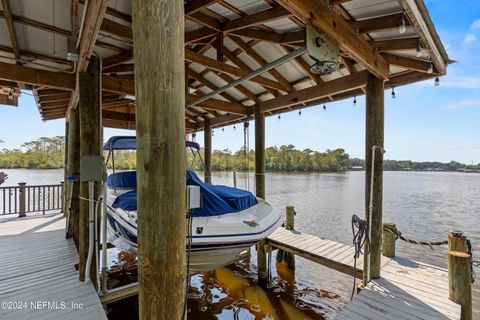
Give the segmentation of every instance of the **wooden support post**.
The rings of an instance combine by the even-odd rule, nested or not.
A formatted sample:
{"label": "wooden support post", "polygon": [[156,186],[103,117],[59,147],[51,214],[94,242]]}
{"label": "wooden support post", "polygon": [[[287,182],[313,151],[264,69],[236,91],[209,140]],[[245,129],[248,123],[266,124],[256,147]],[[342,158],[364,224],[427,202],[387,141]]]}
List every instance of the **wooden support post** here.
{"label": "wooden support post", "polygon": [[[294,221],[295,211],[294,206],[290,206],[292,205],[286,207],[286,225],[287,229],[292,230],[294,230]],[[286,256],[287,266],[291,269],[295,269],[295,256],[294,254],[289,252],[285,252]]]}
{"label": "wooden support post", "polygon": [[209,118],[205,118],[204,123],[204,177],[204,181],[207,183],[211,184],[211,169],[212,147],[212,131]]}
{"label": "wooden support post", "polygon": [[20,182],[19,184],[18,182],[19,188],[19,218],[27,216],[26,215],[26,192],[25,194],[26,189],[26,187],[25,189],[26,183],[24,182]]}
{"label": "wooden support post", "polygon": [[[67,148],[68,148],[67,171],[67,177],[76,178],[78,179],[80,172],[80,126],[79,107],[71,109],[69,113],[69,136]],[[73,238],[75,244],[78,250],[79,248],[79,198],[80,186],[77,181],[70,180],[66,183],[68,184],[67,207],[69,218],[68,235]]]}
{"label": "wooden support post", "polygon": [[67,179],[68,175],[67,169],[68,167],[68,145],[69,127],[69,123],[66,119],[65,123],[65,127],[64,146],[64,176],[62,188],[63,193],[62,194],[62,211],[65,218],[67,215],[68,209],[67,205],[68,187]]}
{"label": "wooden support post", "polygon": [[[393,223],[385,222],[384,224],[383,222],[382,237],[382,254],[387,257],[392,258],[396,257],[395,256],[395,252],[396,236],[394,232],[398,231],[397,230],[396,225]],[[390,231],[385,231],[387,230],[392,230]]]}
{"label": "wooden support post", "polygon": [[237,179],[236,172],[233,172],[233,185],[236,189],[237,185]]}
{"label": "wooden support post", "polygon": [[461,320],[472,320],[472,299],[471,276],[471,257],[467,252],[467,240],[465,236],[455,236],[454,234],[450,233],[448,237],[448,270],[449,292],[449,298],[453,301],[461,305]]}
{"label": "wooden support post", "polygon": [[[255,174],[256,196],[265,200],[265,117],[263,113],[261,113],[258,105],[255,109]],[[265,249],[265,241],[263,240],[257,244],[257,254],[258,276],[259,280],[264,281],[268,279],[267,264],[267,259]]]}
{"label": "wooden support post", "polygon": [[178,0],[132,0],[135,76],[137,146],[138,235],[139,309],[139,319],[181,319],[185,311],[186,267],[186,246],[187,228],[185,192],[186,188],[185,113],[184,24],[184,1]]}
{"label": "wooden support post", "polygon": [[[95,56],[91,56],[86,72],[79,73],[79,89],[80,96],[79,103],[80,125],[80,157],[101,155],[101,113],[100,62],[99,58]],[[89,243],[89,202],[82,199],[89,199],[89,191],[88,182],[82,181],[80,184],[79,226],[79,279],[84,282]],[[96,269],[95,253],[93,256],[90,273],[92,282],[96,287],[98,271]],[[98,199],[100,192],[98,181],[95,185],[94,199]]]}
{"label": "wooden support post", "polygon": [[[366,87],[366,123],[365,176],[365,209],[367,221],[369,221],[369,214],[371,183],[371,176],[373,173],[373,191],[372,204],[373,208],[372,213],[371,230],[370,279],[376,279],[380,277],[381,252],[382,232],[382,203],[383,181],[383,157],[384,135],[384,81],[369,73],[367,76]],[[366,284],[367,273],[369,255],[365,255],[364,260],[364,284]],[[375,151],[375,159],[372,159],[372,149],[375,145],[377,147]],[[374,173],[371,172],[372,166],[372,161],[374,161]]]}

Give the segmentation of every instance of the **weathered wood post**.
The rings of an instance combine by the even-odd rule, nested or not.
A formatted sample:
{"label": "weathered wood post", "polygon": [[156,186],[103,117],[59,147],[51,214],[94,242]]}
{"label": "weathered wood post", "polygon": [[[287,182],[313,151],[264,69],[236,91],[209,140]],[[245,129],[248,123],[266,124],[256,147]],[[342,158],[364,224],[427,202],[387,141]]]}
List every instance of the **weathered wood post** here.
{"label": "weathered wood post", "polygon": [[237,179],[236,172],[233,172],[233,185],[236,189],[237,185]]}
{"label": "weathered wood post", "polygon": [[393,223],[385,222],[384,224],[383,222],[382,237],[382,254],[387,257],[392,258],[396,257],[395,256],[395,251],[396,237],[395,233],[397,230],[396,225]]}
{"label": "weathered wood post", "polygon": [[[261,113],[258,105],[255,109],[255,174],[256,196],[265,200],[265,117],[263,113]],[[258,279],[264,281],[268,279],[267,264],[267,259],[265,249],[265,241],[263,240],[257,244],[257,253]]]}
{"label": "weathered wood post", "polygon": [[[79,93],[80,137],[80,158],[83,156],[101,156],[101,98],[100,77],[101,73],[99,57],[91,56],[88,66],[86,71],[79,74]],[[88,253],[89,243],[89,201],[83,199],[89,199],[89,189],[87,181],[81,181],[80,186],[79,223],[79,277],[81,281],[85,281],[85,271]],[[94,253],[90,273],[92,282],[96,287],[98,272],[96,269],[96,259]],[[100,192],[100,184],[96,182],[94,188],[94,199],[98,199]]]}
{"label": "weathered wood post", "polygon": [[[384,80],[378,78],[368,73],[366,81],[366,129],[365,170],[365,209],[367,221],[369,221],[370,193],[371,187],[371,175],[373,174],[372,220],[371,223],[371,231],[370,278],[375,279],[380,277],[381,252],[382,240],[382,203],[383,181],[383,158],[384,136]],[[364,285],[367,281],[368,271],[368,255],[364,256]],[[375,159],[372,159],[372,149],[376,145],[375,155]],[[374,172],[372,172],[372,160],[374,163]]]}
{"label": "weathered wood post", "polygon": [[[71,109],[69,113],[69,135],[68,144],[67,177],[79,177],[80,171],[80,125],[79,108],[77,105],[77,108]],[[67,183],[68,187],[68,192],[66,200],[67,204],[67,209],[70,215],[69,220],[68,235],[72,237],[78,250],[79,248],[79,197],[80,187],[78,182],[69,179]]]}
{"label": "weathered wood post", "polygon": [[462,235],[449,233],[448,240],[448,269],[449,291],[449,298],[453,301],[461,305],[461,320],[472,320],[472,299],[471,276],[471,256],[467,252],[467,238]]}
{"label": "weathered wood post", "polygon": [[186,152],[184,139],[185,129],[184,9],[184,2],[180,0],[132,0],[135,76],[137,147],[138,232],[139,310],[139,319],[181,319],[184,309],[186,278],[186,234],[187,229],[185,191]]}
{"label": "weathered wood post", "polygon": [[62,211],[65,218],[67,215],[68,210],[67,206],[68,184],[67,182],[68,174],[67,170],[68,166],[68,146],[69,126],[68,117],[66,117],[65,126],[64,147],[64,177],[62,189],[63,190],[62,197]]}
{"label": "weathered wood post", "polygon": [[210,123],[210,119],[205,117],[204,124],[204,177],[204,181],[207,183],[211,183],[211,169],[212,149],[212,129]]}
{"label": "weathered wood post", "polygon": [[[287,229],[292,230],[294,230],[294,221],[295,211],[294,206],[290,205],[286,207],[286,225]],[[295,256],[294,254],[289,252],[285,252],[286,256],[287,266],[291,269],[295,269]]]}
{"label": "weathered wood post", "polygon": [[24,182],[20,182],[19,184],[18,182],[19,188],[19,218],[27,216],[26,215],[26,193],[25,195],[26,187],[25,189],[26,183]]}

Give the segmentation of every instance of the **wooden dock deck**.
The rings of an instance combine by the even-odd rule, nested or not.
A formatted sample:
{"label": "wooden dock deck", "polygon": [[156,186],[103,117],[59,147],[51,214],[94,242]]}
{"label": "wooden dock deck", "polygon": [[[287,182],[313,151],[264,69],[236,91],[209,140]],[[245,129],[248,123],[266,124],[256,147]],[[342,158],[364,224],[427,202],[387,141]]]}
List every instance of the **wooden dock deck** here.
{"label": "wooden dock deck", "polygon": [[[372,280],[339,314],[335,319],[344,320],[371,319],[422,319],[429,320],[460,319],[461,306],[448,299],[448,270],[400,258],[389,259],[382,256],[382,279]],[[267,244],[275,248],[279,248],[346,274],[353,275],[354,267],[353,261],[354,247],[299,232],[280,228],[267,238]],[[357,262],[356,275],[361,277],[363,265],[363,256]]]}
{"label": "wooden dock deck", "polygon": [[78,255],[72,239],[65,239],[65,219],[59,215],[17,219],[9,221],[0,220],[0,319],[4,320],[49,319],[93,319],[98,320],[107,319],[103,308],[92,284],[86,284],[79,282],[75,265],[78,261]]}

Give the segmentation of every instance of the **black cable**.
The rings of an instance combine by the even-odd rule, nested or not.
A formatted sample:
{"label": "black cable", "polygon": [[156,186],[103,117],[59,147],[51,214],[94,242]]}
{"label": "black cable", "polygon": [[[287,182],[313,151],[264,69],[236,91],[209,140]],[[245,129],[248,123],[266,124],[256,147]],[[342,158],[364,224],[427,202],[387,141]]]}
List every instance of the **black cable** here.
{"label": "black cable", "polygon": [[189,273],[190,269],[190,256],[192,241],[192,234],[193,216],[191,212],[189,212],[188,217],[188,224],[187,245],[187,253],[186,270],[187,276],[185,292],[184,303],[184,307],[182,317],[183,320],[187,319],[186,318],[188,303],[188,294],[190,283],[190,277]]}
{"label": "black cable", "polygon": [[[356,287],[356,270],[357,260],[361,254],[365,255],[369,254],[371,250],[370,241],[368,237],[369,229],[367,220],[361,219],[356,215],[353,215],[351,225],[352,223],[352,230],[354,250],[355,250],[354,257],[354,273],[353,275],[354,279],[352,292],[351,299],[353,299]],[[367,240],[368,242],[368,246],[365,250],[361,250]],[[357,231],[354,229],[357,228]]]}

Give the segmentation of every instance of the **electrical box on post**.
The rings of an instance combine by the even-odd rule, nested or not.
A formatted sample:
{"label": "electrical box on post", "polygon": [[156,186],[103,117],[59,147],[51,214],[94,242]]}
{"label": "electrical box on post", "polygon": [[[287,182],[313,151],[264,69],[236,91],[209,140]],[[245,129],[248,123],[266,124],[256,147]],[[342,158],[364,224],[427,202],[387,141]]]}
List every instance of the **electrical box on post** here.
{"label": "electrical box on post", "polygon": [[101,156],[82,156],[80,160],[80,181],[102,181],[103,179],[104,170],[103,157]]}
{"label": "electrical box on post", "polygon": [[187,203],[186,207],[188,211],[193,209],[200,208],[201,206],[201,196],[200,187],[198,186],[187,185],[186,188],[186,199]]}

